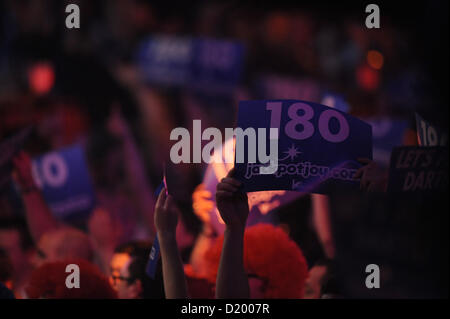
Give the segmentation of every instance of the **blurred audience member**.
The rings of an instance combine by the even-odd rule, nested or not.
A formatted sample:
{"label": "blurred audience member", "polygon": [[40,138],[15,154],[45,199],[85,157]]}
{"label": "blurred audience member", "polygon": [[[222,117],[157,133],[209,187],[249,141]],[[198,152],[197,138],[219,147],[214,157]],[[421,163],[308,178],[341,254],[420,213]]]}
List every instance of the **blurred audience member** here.
{"label": "blurred audience member", "polygon": [[36,255],[33,259],[33,263],[35,266],[39,266],[46,262],[51,262],[69,258],[79,258],[91,261],[93,260],[94,254],[89,236],[83,232],[72,227],[62,227],[60,228],[43,234],[43,235],[37,244],[36,251]]}
{"label": "blurred audience member", "polygon": [[21,219],[18,218],[14,219],[6,219],[0,221],[0,248],[4,253],[5,262],[1,262],[1,267],[7,270],[8,268],[6,260],[10,262],[11,269],[6,272],[10,272],[10,276],[6,276],[10,278],[10,283],[7,281],[3,283],[13,290],[17,296],[22,295],[22,289],[32,269],[32,265],[31,263],[33,252],[33,244],[25,222]]}
{"label": "blurred audience member", "polygon": [[[34,270],[26,288],[26,293],[28,298],[36,299],[40,298],[49,299],[116,299],[117,295],[110,285],[107,279],[96,266],[87,261],[80,259],[67,259],[62,261],[52,262],[47,263]],[[66,285],[66,278],[71,274],[66,272],[66,267],[70,264],[75,264],[79,266],[80,288],[68,288]]]}
{"label": "blurred audience member", "polygon": [[110,275],[110,262],[113,256],[115,248],[119,243],[122,236],[122,228],[119,221],[110,214],[112,213],[101,207],[96,207],[92,213],[88,221],[88,230],[93,248],[95,252],[95,262],[102,270],[105,274]]}
{"label": "blurred audience member", "polygon": [[164,290],[161,276],[156,276],[154,281],[146,274],[146,266],[152,246],[150,242],[130,242],[117,247],[111,261],[110,268],[110,281],[112,286],[117,292],[119,299],[134,299],[149,298],[164,299]]}

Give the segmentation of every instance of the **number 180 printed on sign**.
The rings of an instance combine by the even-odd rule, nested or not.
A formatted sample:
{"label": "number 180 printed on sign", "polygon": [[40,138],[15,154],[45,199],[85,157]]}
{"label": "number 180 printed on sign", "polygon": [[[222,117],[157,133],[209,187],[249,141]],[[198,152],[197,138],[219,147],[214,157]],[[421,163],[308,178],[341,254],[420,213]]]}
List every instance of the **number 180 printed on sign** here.
{"label": "number 180 printed on sign", "polygon": [[[269,174],[260,169],[268,164],[259,162],[250,156],[246,151],[240,152],[238,148],[235,153],[244,156],[244,161],[236,161],[236,177],[244,182],[244,190],[248,192],[267,190],[291,190],[314,193],[328,193],[332,187],[341,186],[357,186],[358,182],[353,179],[353,175],[361,165],[356,160],[360,158],[372,158],[372,134],[370,125],[343,112],[316,103],[294,100],[268,100],[264,101],[244,101],[239,103],[238,127],[245,131],[249,127],[258,132],[257,128],[278,128],[278,156],[273,173]],[[245,151],[250,143],[259,147],[265,143],[255,143],[259,136],[253,142],[250,136],[246,136],[247,144],[242,141],[236,141],[236,146],[245,144]],[[266,145],[270,138],[268,135]]]}

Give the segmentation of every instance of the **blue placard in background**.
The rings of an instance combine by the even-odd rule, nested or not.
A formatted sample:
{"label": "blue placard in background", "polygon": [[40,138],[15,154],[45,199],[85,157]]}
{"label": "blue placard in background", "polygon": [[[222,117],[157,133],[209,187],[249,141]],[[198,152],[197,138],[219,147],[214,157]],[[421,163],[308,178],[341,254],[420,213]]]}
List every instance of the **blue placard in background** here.
{"label": "blue placard in background", "polygon": [[95,202],[94,192],[85,158],[84,152],[81,146],[76,145],[71,147],[64,148],[38,157],[33,160],[33,173],[35,180],[52,212],[57,218],[69,221],[76,220],[80,220],[86,218],[94,208]]}
{"label": "blue placard in background", "polygon": [[191,77],[188,86],[193,88],[200,89],[204,87],[214,91],[226,90],[230,90],[236,87],[240,81],[243,68],[244,54],[244,46],[237,42],[209,39],[193,39],[193,57],[191,65]]}
{"label": "blue placard in background", "polygon": [[177,38],[161,36],[162,37],[151,37],[142,43],[139,49],[137,57],[139,68],[145,80],[151,83],[163,85],[173,86],[183,85],[190,79],[190,66],[193,52],[192,41],[189,39]]}
{"label": "blue placard in background", "polygon": [[243,67],[244,47],[241,43],[214,39],[198,38],[187,38],[163,36],[149,38],[142,43],[138,51],[137,60],[140,69],[145,80],[152,84],[173,87],[185,87],[200,90],[222,93],[233,89],[239,84]]}
{"label": "blue placard in background", "polygon": [[263,165],[258,160],[253,164],[248,162],[248,140],[245,141],[244,163],[236,163],[236,177],[244,183],[244,190],[248,192],[267,190],[292,190],[313,193],[327,193],[335,186],[347,186],[358,187],[358,181],[353,180],[353,175],[361,165],[356,160],[360,158],[372,158],[372,135],[370,125],[360,120],[338,110],[314,103],[294,100],[265,100],[261,101],[242,101],[239,105],[238,126],[244,130],[248,128],[254,128],[258,134],[258,128],[266,128],[266,154],[269,147],[269,138],[268,127],[279,127],[278,154],[278,168],[275,174],[261,174],[260,170]]}

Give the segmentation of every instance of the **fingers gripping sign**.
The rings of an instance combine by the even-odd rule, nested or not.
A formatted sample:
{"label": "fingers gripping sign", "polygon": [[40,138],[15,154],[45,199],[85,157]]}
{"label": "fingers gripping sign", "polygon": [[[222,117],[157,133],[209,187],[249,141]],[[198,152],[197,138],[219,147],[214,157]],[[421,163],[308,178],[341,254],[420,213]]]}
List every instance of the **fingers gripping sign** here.
{"label": "fingers gripping sign", "polygon": [[249,212],[249,210],[247,194],[242,191],[242,183],[233,177],[235,171],[234,167],[228,174],[217,186],[216,199],[217,207],[223,220],[228,227],[234,227],[242,229],[246,227],[245,226]]}
{"label": "fingers gripping sign", "polygon": [[155,226],[158,233],[169,234],[175,234],[178,221],[178,216],[179,212],[174,200],[172,196],[167,194],[164,187],[159,194],[155,209]]}
{"label": "fingers gripping sign", "polygon": [[186,281],[183,269],[181,257],[177,246],[176,237],[176,231],[178,220],[179,211],[176,205],[174,198],[166,192],[166,187],[164,187],[159,194],[155,209],[155,225],[157,232],[157,236],[156,240],[160,248],[161,254],[162,268],[165,294],[167,299],[180,298],[187,298],[187,294]]}

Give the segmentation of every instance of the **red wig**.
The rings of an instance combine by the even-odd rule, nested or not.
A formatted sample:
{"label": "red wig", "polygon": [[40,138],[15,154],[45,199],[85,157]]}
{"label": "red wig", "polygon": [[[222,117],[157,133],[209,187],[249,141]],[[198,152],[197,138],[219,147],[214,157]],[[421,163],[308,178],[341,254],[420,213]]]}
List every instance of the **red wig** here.
{"label": "red wig", "polygon": [[[264,294],[264,298],[279,298],[294,299],[303,297],[305,282],[308,275],[308,270],[307,263],[300,248],[281,228],[268,224],[259,224],[246,229],[244,237],[244,266],[247,273],[256,275],[267,282]],[[208,264],[208,273],[207,277],[210,282],[215,282],[217,275],[221,252],[223,244],[223,234],[205,255],[206,261]]]}
{"label": "red wig", "polygon": [[214,284],[208,280],[200,276],[194,272],[191,265],[187,264],[188,265],[184,265],[184,269],[186,280],[187,287],[189,298],[194,299],[215,299],[214,292]]}
{"label": "red wig", "polygon": [[[28,298],[67,299],[113,299],[117,298],[117,294],[110,285],[108,280],[95,265],[87,261],[80,259],[69,259],[67,260],[47,263],[34,270],[29,281],[26,291]],[[80,272],[80,288],[67,288],[65,282],[70,273],[66,273],[66,266],[70,264],[75,264],[79,266]]]}

